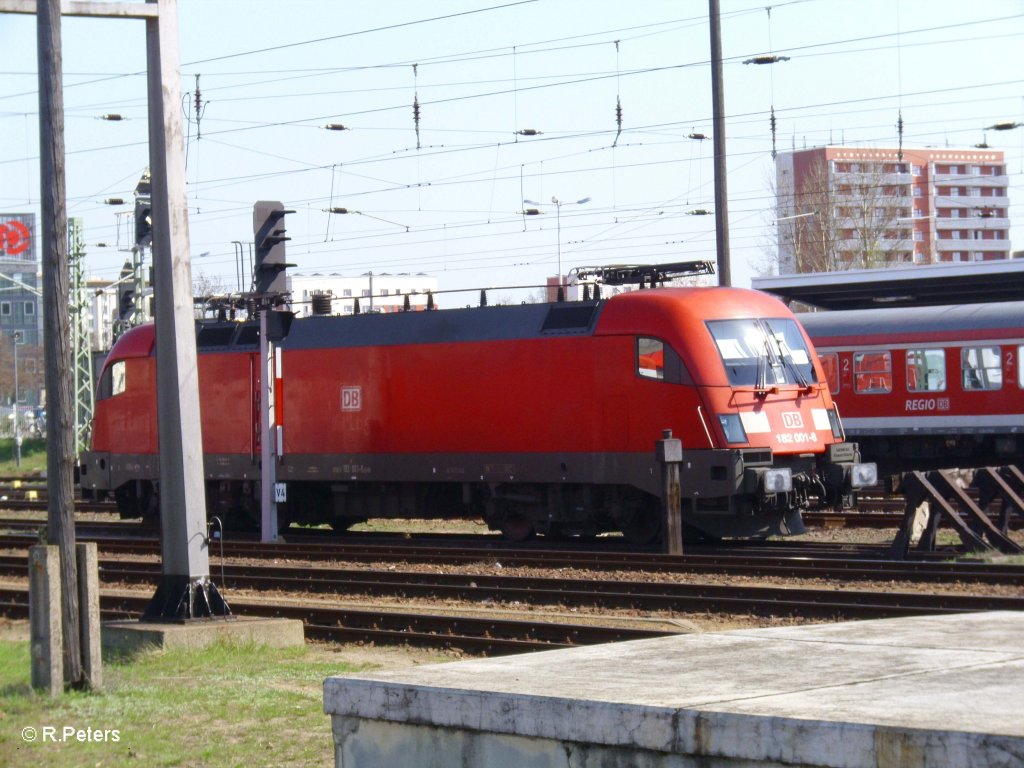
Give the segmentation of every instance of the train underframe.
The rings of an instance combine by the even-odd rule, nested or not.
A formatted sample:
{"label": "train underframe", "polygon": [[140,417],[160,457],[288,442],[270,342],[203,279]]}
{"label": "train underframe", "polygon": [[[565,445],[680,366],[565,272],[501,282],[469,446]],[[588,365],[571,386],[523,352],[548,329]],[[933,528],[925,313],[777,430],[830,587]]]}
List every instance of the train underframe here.
{"label": "train underframe", "polygon": [[[279,471],[279,480],[286,482],[287,501],[278,504],[278,526],[327,524],[339,532],[373,518],[442,519],[456,517],[482,521],[491,529],[500,531],[510,540],[523,540],[537,534],[550,537],[589,536],[618,531],[630,542],[641,544],[659,539],[663,521],[660,470],[646,457],[601,457],[600,466],[586,466],[590,458],[577,456],[552,462],[554,470],[530,472],[506,457],[473,468],[474,472],[456,461],[447,463],[443,472],[431,471],[430,476],[475,476],[475,480],[425,479],[414,481],[375,477],[373,458],[344,461],[349,476],[323,480],[333,474],[320,456],[313,463],[289,462],[290,471]],[[845,506],[853,502],[848,480],[849,460],[823,463],[816,457],[773,457],[770,451],[724,451],[689,452],[681,468],[681,509],[686,534],[692,538],[755,538],[803,533],[801,513],[815,498],[820,506]],[[221,460],[221,477],[206,479],[208,518],[218,517],[228,528],[251,529],[260,526],[260,483],[250,465],[242,477],[225,477]],[[112,493],[124,518],[154,518],[159,512],[159,494],[156,480],[130,479],[118,485]],[[789,468],[793,482],[787,491],[765,491],[765,472],[783,466]],[[839,458],[853,460],[856,448]],[[599,482],[598,474],[611,478],[611,482]]]}
{"label": "train underframe", "polygon": [[867,460],[877,462],[879,475],[892,475],[910,471],[925,471],[950,468],[976,468],[986,466],[1013,464],[1024,466],[1024,433],[991,433],[973,432],[969,433],[900,434],[886,435],[871,434],[858,436],[861,452]]}

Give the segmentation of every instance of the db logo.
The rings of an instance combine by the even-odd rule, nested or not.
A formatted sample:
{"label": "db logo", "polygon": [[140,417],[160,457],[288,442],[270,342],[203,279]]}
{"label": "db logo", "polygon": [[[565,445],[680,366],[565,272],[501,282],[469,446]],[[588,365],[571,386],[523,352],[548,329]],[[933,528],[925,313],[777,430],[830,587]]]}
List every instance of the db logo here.
{"label": "db logo", "polygon": [[356,386],[352,387],[342,387],[341,392],[341,411],[357,411],[361,410],[361,387]]}
{"label": "db logo", "polygon": [[28,227],[22,222],[18,220],[11,220],[5,223],[0,223],[0,253],[6,252],[10,256],[19,255],[28,249],[30,242],[30,233]]}
{"label": "db logo", "polygon": [[804,427],[801,412],[783,412],[782,414],[783,424],[786,429],[800,429]]}

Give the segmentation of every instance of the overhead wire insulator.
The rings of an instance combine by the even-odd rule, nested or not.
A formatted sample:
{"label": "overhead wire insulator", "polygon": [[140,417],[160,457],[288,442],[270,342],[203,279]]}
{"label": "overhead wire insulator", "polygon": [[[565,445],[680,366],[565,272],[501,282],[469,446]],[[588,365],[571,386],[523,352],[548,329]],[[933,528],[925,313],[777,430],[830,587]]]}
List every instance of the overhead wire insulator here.
{"label": "overhead wire insulator", "polygon": [[101,115],[98,119],[109,121],[122,121],[126,119],[123,115],[116,113],[109,113]]}
{"label": "overhead wire insulator", "polygon": [[761,65],[772,64],[790,60],[791,57],[775,55],[759,55],[743,61],[744,64],[752,64]]}
{"label": "overhead wire insulator", "polygon": [[623,112],[621,104],[620,96],[618,92],[619,74],[619,63],[620,41],[616,40],[614,41],[616,52],[616,85],[617,89],[616,102],[616,110],[615,108],[617,131],[612,145],[613,149],[616,146],[622,131],[622,124]]}
{"label": "overhead wire insulator", "polygon": [[686,215],[691,215],[700,216],[711,215],[711,211],[704,209],[693,209],[695,210],[688,211]]}
{"label": "overhead wire insulator", "polygon": [[340,131],[351,130],[346,126],[339,123],[330,123],[322,126],[323,129],[333,131]]}
{"label": "overhead wire insulator", "polygon": [[706,134],[695,132],[691,132],[693,133],[688,134],[687,138],[695,140],[699,140],[701,141],[705,140],[709,138]]}
{"label": "overhead wire insulator", "polygon": [[1024,126],[1024,123],[1014,122],[1000,122],[988,127],[987,129],[1001,131],[1010,130]]}
{"label": "overhead wire insulator", "polygon": [[541,131],[534,129],[521,129],[515,132],[517,135],[526,136],[536,136],[543,135]]}
{"label": "overhead wire insulator", "polygon": [[777,155],[776,147],[777,125],[777,120],[774,111],[773,105],[770,106],[770,125],[772,145],[771,156],[774,160]]}
{"label": "overhead wire insulator", "polygon": [[417,142],[416,148],[421,149],[420,134],[420,106],[418,100],[418,95],[414,96],[413,111],[416,138]]}
{"label": "overhead wire insulator", "polygon": [[898,115],[897,125],[898,141],[898,161],[902,162],[903,158],[903,146],[904,124],[901,109]]}
{"label": "overhead wire insulator", "polygon": [[418,91],[415,90],[418,76],[418,64],[413,63],[414,81],[414,93],[413,112],[415,131],[417,142],[416,147],[418,151],[421,148],[420,135],[420,106],[418,100]]}
{"label": "overhead wire insulator", "polygon": [[622,132],[622,126],[623,110],[618,96],[617,95],[616,104],[616,108],[615,112],[616,116],[617,132],[612,146],[615,147]]}

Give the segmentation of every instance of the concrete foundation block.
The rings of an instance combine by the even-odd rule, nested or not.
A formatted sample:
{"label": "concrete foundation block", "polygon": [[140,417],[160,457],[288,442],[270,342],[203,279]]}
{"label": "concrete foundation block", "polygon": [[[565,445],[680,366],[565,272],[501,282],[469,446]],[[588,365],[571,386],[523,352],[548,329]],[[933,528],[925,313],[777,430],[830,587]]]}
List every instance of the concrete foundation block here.
{"label": "concrete foundation block", "polygon": [[245,617],[232,617],[225,619],[196,619],[183,623],[142,622],[135,620],[105,622],[102,626],[102,645],[104,653],[133,653],[147,648],[196,650],[217,643],[255,644],[276,647],[290,647],[304,645],[303,623],[299,620]]}
{"label": "concrete foundation block", "polygon": [[83,671],[91,689],[96,690],[102,688],[102,661],[98,566],[98,550],[96,542],[76,543],[76,561],[78,578],[79,620]]}
{"label": "concrete foundation block", "polygon": [[64,686],[63,673],[61,597],[60,588],[60,552],[56,545],[30,547],[29,554],[30,631],[31,667],[31,684],[34,689],[48,692],[52,696],[62,695]]}

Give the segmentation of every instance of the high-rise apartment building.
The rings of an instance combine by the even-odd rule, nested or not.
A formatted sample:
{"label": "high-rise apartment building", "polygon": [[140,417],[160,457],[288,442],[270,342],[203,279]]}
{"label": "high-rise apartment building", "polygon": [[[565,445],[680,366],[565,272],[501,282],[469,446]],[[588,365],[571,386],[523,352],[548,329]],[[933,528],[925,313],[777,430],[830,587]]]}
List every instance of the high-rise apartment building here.
{"label": "high-rise apartment building", "polygon": [[898,264],[983,261],[1010,258],[1008,179],[1002,150],[987,149],[912,149],[841,147],[821,147],[778,154],[776,160],[778,257],[780,274],[889,266]]}

